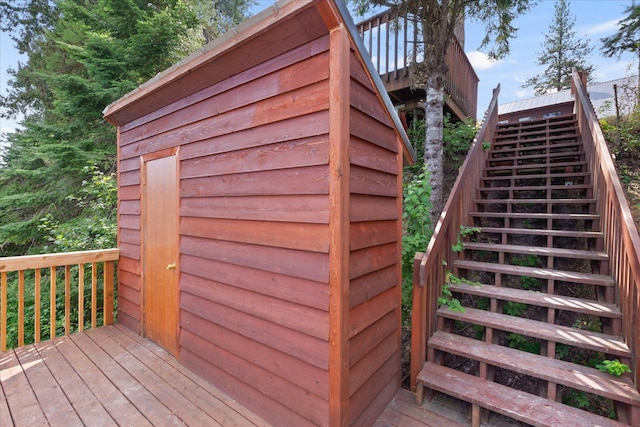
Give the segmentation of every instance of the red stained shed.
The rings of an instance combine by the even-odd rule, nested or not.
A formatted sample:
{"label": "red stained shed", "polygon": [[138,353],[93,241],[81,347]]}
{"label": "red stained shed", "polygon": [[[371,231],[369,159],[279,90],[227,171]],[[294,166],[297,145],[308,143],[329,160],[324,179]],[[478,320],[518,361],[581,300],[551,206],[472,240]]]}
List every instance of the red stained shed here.
{"label": "red stained shed", "polygon": [[414,156],[406,136],[362,45],[344,3],[333,0],[281,1],[106,108],[104,117],[118,128],[119,212],[118,321],[164,346],[184,364],[275,425],[371,425],[400,387],[400,353],[402,166]]}

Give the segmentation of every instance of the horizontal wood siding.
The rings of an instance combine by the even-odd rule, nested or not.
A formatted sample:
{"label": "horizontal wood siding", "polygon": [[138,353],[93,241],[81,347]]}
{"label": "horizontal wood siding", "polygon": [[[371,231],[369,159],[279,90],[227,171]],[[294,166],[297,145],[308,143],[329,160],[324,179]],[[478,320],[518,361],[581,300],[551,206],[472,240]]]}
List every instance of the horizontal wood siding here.
{"label": "horizontal wood siding", "polygon": [[390,118],[360,62],[352,54],[351,69],[351,133],[350,152],[351,166],[350,249],[350,300],[349,329],[350,343],[349,356],[350,374],[349,393],[350,397],[349,420],[350,425],[371,425],[382,412],[399,387],[399,357],[400,263],[401,217],[400,210],[400,167],[399,140]]}
{"label": "horizontal wood siding", "polygon": [[[328,425],[328,385],[329,169],[328,37],[322,37],[177,101],[120,128],[120,243],[125,261],[120,263],[121,311],[138,328],[140,319],[140,156],[180,145],[180,160],[180,361],[276,425]],[[381,201],[369,200],[370,207]]]}

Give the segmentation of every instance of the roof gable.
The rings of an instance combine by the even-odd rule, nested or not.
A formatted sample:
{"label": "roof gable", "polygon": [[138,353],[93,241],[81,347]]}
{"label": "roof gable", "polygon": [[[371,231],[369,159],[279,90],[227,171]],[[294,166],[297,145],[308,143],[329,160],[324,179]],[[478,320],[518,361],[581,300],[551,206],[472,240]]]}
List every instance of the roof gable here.
{"label": "roof gable", "polygon": [[359,36],[344,2],[340,0],[282,0],[210,43],[172,67],[162,72],[130,93],[105,108],[104,115],[109,122],[118,125],[130,122],[239,73],[278,56],[329,33],[335,27],[343,25],[348,29],[353,47],[377,90],[379,99],[384,105],[402,142],[405,161],[412,163],[415,159],[415,154],[392,104]]}

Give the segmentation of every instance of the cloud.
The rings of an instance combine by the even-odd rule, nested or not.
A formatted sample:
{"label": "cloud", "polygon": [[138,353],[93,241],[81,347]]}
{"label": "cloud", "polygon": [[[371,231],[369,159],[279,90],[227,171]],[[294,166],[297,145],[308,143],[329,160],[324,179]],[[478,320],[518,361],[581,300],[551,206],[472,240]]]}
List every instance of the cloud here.
{"label": "cloud", "polygon": [[622,18],[617,18],[608,21],[596,24],[592,26],[586,27],[581,28],[582,31],[578,31],[579,33],[581,32],[585,34],[589,37],[593,37],[608,34],[617,31],[619,27],[619,23]]}
{"label": "cloud", "polygon": [[476,70],[487,70],[493,68],[501,62],[498,60],[490,59],[487,55],[481,52],[477,51],[466,52],[466,54],[472,66]]}

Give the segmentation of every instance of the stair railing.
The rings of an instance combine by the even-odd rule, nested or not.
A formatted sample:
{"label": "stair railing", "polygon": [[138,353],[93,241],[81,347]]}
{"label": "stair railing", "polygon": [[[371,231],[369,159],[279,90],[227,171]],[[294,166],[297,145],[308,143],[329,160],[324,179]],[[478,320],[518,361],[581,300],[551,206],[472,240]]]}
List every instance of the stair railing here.
{"label": "stair railing", "polygon": [[638,388],[640,368],[640,336],[638,332],[640,300],[640,239],[622,187],[595,112],[588,96],[585,83],[582,79],[583,75],[574,69],[572,76],[572,91],[575,95],[575,111],[584,146],[585,156],[589,166],[597,212],[600,216],[601,229],[604,233],[604,249],[609,256],[609,271],[616,285],[616,302],[623,313],[622,336],[629,347],[632,355],[631,365],[634,382]]}
{"label": "stair railing", "polygon": [[457,243],[461,225],[467,224],[468,213],[473,211],[473,201],[476,196],[476,190],[481,179],[488,152],[483,145],[493,139],[498,120],[498,97],[500,90],[500,84],[493,90],[493,97],[486,112],[484,121],[473,142],[452,189],[425,253],[416,253],[414,260],[411,352],[411,390],[416,390],[416,378],[426,361],[426,344],[429,337],[435,332],[437,303],[453,261],[452,245]]}

